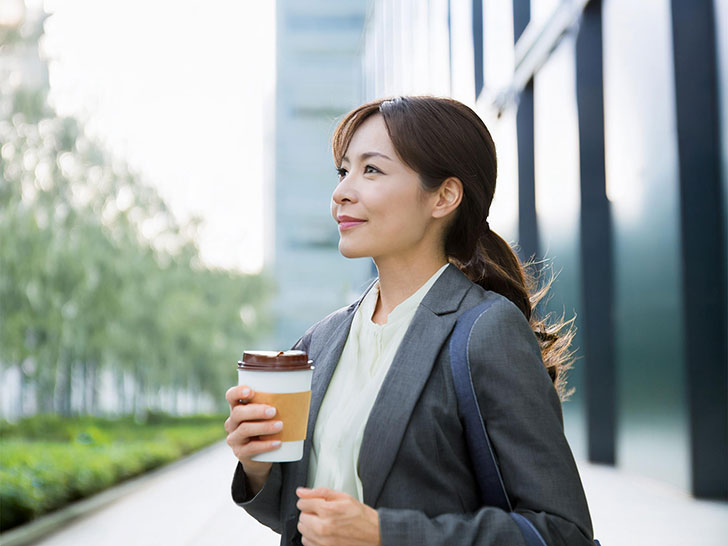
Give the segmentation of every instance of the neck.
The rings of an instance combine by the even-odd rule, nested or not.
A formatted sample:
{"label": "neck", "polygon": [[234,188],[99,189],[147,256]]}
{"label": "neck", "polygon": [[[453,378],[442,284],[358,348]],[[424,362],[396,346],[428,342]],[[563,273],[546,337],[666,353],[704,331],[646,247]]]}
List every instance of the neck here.
{"label": "neck", "polygon": [[379,275],[379,297],[372,318],[375,323],[381,324],[386,323],[389,313],[397,306],[417,291],[437,271],[449,261],[444,255],[427,255],[406,258],[400,256],[374,259]]}

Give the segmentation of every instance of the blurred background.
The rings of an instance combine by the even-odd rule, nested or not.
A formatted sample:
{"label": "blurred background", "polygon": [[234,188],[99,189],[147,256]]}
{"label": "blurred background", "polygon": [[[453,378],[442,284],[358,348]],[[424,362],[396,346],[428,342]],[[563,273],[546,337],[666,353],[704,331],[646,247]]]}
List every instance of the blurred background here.
{"label": "blurred background", "polygon": [[371,260],[342,258],[328,202],[337,180],[329,140],[341,115],[368,99],[405,94],[449,95],[473,107],[489,126],[499,152],[499,178],[489,223],[527,259],[543,260],[557,275],[546,311],[576,317],[577,362],[568,379],[576,393],[563,406],[567,436],[577,459],[646,478],[695,499],[728,499],[728,0],[280,0],[274,1],[4,0],[0,1],[0,408],[10,438],[40,416],[133,418],[135,423],[225,412],[224,391],[236,381],[234,364],[244,349],[289,348],[316,320],[356,299],[376,274]]}

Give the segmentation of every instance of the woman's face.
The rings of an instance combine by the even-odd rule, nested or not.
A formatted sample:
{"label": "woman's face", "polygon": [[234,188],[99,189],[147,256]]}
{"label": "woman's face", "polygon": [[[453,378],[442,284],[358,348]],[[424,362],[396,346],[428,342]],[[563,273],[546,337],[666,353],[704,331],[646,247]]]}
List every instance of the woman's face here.
{"label": "woman's face", "polygon": [[400,160],[389,137],[383,118],[379,113],[368,118],[354,133],[339,170],[339,182],[332,196],[331,211],[334,218],[339,224],[339,251],[348,258],[371,257],[378,261],[390,256],[405,257],[413,252],[421,251],[435,240],[432,206],[437,198],[435,193],[427,193],[422,189],[418,174]]}

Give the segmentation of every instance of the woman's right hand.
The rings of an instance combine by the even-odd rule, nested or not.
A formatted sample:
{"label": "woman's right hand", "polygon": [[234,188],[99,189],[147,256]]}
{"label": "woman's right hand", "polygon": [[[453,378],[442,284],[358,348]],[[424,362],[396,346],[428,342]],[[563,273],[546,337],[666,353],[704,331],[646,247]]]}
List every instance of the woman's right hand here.
{"label": "woman's right hand", "polygon": [[254,394],[250,387],[243,385],[229,388],[225,395],[230,407],[230,415],[225,422],[225,429],[228,434],[227,441],[237,458],[241,461],[247,478],[253,489],[252,493],[257,494],[263,486],[271,470],[272,463],[268,462],[253,461],[251,458],[256,455],[274,450],[280,447],[281,441],[266,439],[266,436],[280,432],[282,428],[282,422],[274,419],[277,410],[273,407],[266,405],[249,403]]}

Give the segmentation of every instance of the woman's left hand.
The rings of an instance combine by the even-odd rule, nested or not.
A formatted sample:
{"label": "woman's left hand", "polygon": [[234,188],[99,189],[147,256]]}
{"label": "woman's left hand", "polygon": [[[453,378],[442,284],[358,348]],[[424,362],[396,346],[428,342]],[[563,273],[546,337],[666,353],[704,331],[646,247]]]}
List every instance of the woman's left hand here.
{"label": "woman's left hand", "polygon": [[301,513],[299,518],[298,529],[303,538],[302,542],[304,546],[380,546],[379,522],[377,511],[344,493],[325,488],[311,489],[300,487],[295,491],[299,498],[297,506]]}

